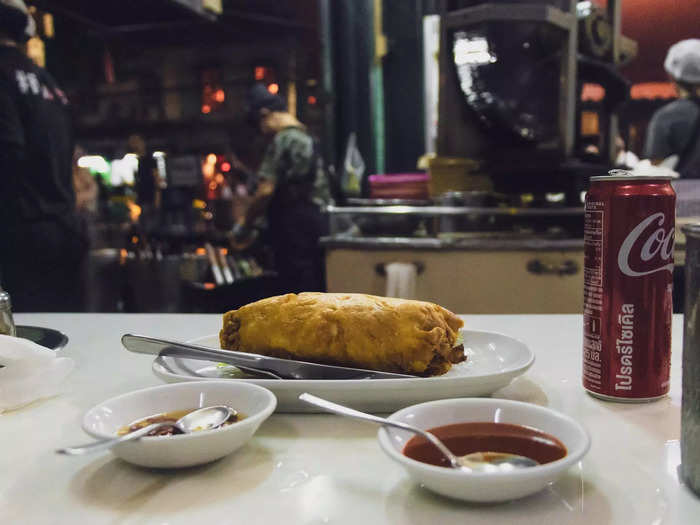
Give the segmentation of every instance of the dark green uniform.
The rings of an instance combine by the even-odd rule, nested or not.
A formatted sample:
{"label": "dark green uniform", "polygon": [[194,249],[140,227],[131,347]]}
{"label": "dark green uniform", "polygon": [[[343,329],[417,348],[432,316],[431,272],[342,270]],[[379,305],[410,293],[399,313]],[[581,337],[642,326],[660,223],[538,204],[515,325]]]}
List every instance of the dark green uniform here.
{"label": "dark green uniform", "polygon": [[328,184],[324,173],[320,166],[313,139],[301,128],[290,127],[278,132],[266,152],[258,173],[260,177],[275,183],[275,191],[267,212],[270,238],[275,257],[275,266],[280,278],[280,293],[308,291],[323,291],[325,287],[323,253],[319,245],[319,238],[328,231],[322,209],[330,200]]}
{"label": "dark green uniform", "polygon": [[318,160],[314,152],[314,145],[313,140],[303,129],[291,127],[278,132],[267,149],[259,170],[258,175],[262,178],[272,181],[276,184],[295,183],[308,183],[310,177],[313,183],[311,191],[311,200],[320,207],[327,205],[330,200],[329,186],[323,170],[311,165]]}

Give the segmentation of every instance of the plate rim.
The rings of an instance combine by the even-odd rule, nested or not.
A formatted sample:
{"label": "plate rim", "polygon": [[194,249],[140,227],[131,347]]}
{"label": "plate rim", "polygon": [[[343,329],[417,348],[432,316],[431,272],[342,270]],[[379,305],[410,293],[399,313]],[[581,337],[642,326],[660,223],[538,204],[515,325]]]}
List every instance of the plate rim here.
{"label": "plate rim", "polygon": [[[447,383],[494,379],[506,377],[514,378],[525,373],[534,363],[536,358],[535,354],[529,346],[518,338],[499,332],[484,330],[460,329],[461,333],[475,333],[499,336],[517,343],[526,352],[527,358],[525,363],[508,369],[479,375],[418,377],[394,379],[339,379],[333,380],[321,379],[287,380],[256,378],[221,378],[193,376],[187,376],[170,372],[159,362],[164,359],[160,356],[156,356],[152,363],[151,369],[156,376],[164,380],[190,381],[197,380],[230,380],[250,382],[264,386],[270,386],[275,385],[279,386],[293,384],[298,385],[312,381],[314,386],[322,387],[336,385],[347,386],[352,385],[371,384],[386,388],[392,385],[405,387],[415,382],[419,382],[424,385],[437,383],[443,385]],[[215,334],[209,334],[190,339],[186,342],[200,345],[202,339],[215,337]],[[155,368],[162,367],[162,371]]]}

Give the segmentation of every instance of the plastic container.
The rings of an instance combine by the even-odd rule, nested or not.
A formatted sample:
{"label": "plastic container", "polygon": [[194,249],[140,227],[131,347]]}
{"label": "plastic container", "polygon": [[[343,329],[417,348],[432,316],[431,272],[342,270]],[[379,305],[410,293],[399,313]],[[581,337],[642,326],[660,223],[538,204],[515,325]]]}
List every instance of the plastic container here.
{"label": "plastic container", "polygon": [[490,178],[482,173],[478,172],[480,166],[478,162],[469,159],[446,157],[433,157],[428,160],[428,167],[430,176],[429,187],[429,194],[435,197],[450,191],[493,191],[493,184]]}
{"label": "plastic container", "polygon": [[378,174],[369,176],[370,197],[374,199],[427,199],[429,196],[429,175],[424,173],[408,173],[406,174]]}

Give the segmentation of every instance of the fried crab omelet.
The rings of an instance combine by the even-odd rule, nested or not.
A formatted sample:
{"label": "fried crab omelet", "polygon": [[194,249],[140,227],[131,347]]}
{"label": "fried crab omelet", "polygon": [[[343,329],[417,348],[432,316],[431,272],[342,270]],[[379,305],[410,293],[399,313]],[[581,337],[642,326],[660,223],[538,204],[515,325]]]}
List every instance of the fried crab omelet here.
{"label": "fried crab omelet", "polygon": [[464,349],[460,343],[459,330],[464,324],[456,315],[441,306],[428,302],[381,297],[362,294],[328,293],[314,293],[308,292],[267,298],[228,312],[224,316],[220,338],[221,348],[282,358],[391,372],[428,376],[444,374],[454,364],[465,360]]}

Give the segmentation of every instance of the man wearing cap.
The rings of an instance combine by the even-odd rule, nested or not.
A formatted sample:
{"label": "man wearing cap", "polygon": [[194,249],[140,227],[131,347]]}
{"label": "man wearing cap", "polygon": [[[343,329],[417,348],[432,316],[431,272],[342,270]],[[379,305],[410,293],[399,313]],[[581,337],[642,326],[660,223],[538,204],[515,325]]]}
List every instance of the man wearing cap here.
{"label": "man wearing cap", "polygon": [[700,178],[700,39],[687,39],[674,44],[669,50],[664,65],[665,69],[676,84],[679,94],[679,99],[662,107],[653,115],[648,128],[644,155],[651,160],[653,164],[659,164],[673,155],[678,159],[672,167],[684,178]]}
{"label": "man wearing cap", "polygon": [[258,186],[251,203],[243,219],[235,225],[232,234],[234,248],[247,245],[253,236],[256,220],[265,215],[267,219],[269,240],[274,252],[276,270],[279,276],[280,293],[308,291],[321,291],[325,289],[323,256],[318,240],[326,231],[325,218],[321,210],[330,200],[327,181],[320,163],[316,145],[303,124],[287,111],[286,105],[282,98],[269,92],[263,84],[254,84],[248,95],[248,118],[264,135],[273,136],[257,173]]}
{"label": "man wearing cap", "polygon": [[87,240],[76,211],[72,174],[73,145],[65,95],[48,73],[30,60],[19,47],[34,33],[34,23],[22,0],[0,0],[0,232],[0,279],[4,288],[10,293],[15,309],[19,311],[75,311],[81,308],[81,281],[80,268],[86,252]]}

